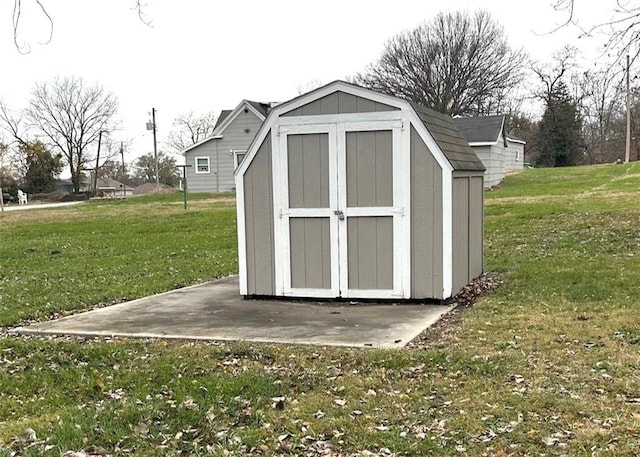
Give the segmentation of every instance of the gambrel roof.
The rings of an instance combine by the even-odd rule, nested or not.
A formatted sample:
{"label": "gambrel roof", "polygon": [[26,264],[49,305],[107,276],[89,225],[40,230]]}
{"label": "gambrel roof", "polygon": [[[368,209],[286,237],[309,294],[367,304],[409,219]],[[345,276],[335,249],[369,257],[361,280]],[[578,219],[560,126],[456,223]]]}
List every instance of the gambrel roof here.
{"label": "gambrel roof", "polygon": [[[322,100],[334,92],[356,94],[360,97],[373,99],[385,109],[383,105],[389,105],[388,108],[412,111],[437,144],[439,151],[432,151],[432,153],[441,153],[453,170],[470,171],[485,171],[484,166],[454,122],[452,118],[420,105],[391,95],[384,94],[344,81],[337,80],[333,82],[274,107],[269,113],[262,126],[249,148],[250,152],[258,142],[262,142],[265,132],[269,127],[271,117],[284,115],[298,108],[301,104],[308,103],[314,100]],[[242,173],[250,161],[245,160],[245,167],[239,167],[235,174]]]}
{"label": "gambrel roof", "polygon": [[481,171],[486,169],[478,157],[470,148],[469,143],[457,127],[450,116],[442,114],[412,102],[410,104],[422,122],[433,137],[452,166],[454,170],[458,170]]}

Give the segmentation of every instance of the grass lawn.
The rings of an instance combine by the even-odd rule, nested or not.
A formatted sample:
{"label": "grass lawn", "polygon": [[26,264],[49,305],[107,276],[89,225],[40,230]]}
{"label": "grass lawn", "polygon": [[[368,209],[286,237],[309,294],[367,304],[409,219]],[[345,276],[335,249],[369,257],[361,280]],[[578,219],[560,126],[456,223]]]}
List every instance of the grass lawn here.
{"label": "grass lawn", "polygon": [[[193,343],[157,341],[13,337],[0,330],[0,455],[60,455],[66,451],[92,450],[115,455],[157,456],[174,455],[495,455],[637,455],[640,448],[640,241],[640,164],[533,170],[509,177],[501,188],[486,193],[485,270],[501,274],[504,284],[435,331],[424,345],[404,350],[367,350],[236,343]],[[236,271],[235,210],[230,196],[198,196],[184,212],[179,196],[88,204],[69,208],[0,214],[0,325],[6,327],[207,280]]]}

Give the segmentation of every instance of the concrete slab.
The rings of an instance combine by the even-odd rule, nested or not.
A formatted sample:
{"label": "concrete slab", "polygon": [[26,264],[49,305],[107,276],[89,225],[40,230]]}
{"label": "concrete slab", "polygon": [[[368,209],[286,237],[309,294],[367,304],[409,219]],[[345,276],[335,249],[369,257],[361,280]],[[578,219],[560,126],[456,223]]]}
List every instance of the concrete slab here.
{"label": "concrete slab", "polygon": [[53,321],[38,323],[12,330],[20,334],[44,334],[210,340],[227,340],[363,347],[392,348],[402,347],[448,312],[453,306],[426,304],[375,304],[321,303],[306,301],[268,300],[245,300],[239,294],[238,277],[234,276],[210,282],[70,316]]}

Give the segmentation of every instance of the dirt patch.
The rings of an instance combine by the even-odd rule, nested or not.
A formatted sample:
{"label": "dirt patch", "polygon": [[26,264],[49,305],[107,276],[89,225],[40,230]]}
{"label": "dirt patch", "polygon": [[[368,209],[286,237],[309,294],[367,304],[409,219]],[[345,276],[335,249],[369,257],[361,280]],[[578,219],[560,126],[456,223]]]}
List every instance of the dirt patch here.
{"label": "dirt patch", "polygon": [[441,348],[447,347],[452,339],[464,312],[473,306],[481,296],[490,291],[498,288],[503,282],[502,276],[497,273],[484,273],[464,288],[448,302],[455,305],[456,307],[406,345],[408,349],[418,349]]}
{"label": "dirt patch", "polygon": [[157,187],[155,183],[146,183],[141,185],[134,188],[132,193],[135,195],[144,195],[167,194],[177,192],[177,189],[163,184],[158,185]]}

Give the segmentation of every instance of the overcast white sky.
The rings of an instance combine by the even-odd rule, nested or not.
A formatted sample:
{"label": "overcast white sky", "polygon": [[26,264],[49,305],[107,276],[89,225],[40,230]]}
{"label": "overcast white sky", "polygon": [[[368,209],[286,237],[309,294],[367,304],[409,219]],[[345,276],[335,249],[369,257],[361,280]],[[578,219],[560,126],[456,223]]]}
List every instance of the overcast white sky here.
{"label": "overcast white sky", "polygon": [[[545,61],[566,43],[580,44],[593,55],[597,54],[598,41],[577,41],[578,31],[574,28],[547,35],[566,18],[551,7],[552,0],[511,1],[502,0],[394,1],[362,0],[326,0],[311,2],[296,0],[179,0],[146,0],[145,12],[152,26],[143,25],[132,8],[134,0],[42,0],[54,22],[53,38],[50,44],[44,45],[49,33],[48,24],[33,0],[22,0],[23,10],[18,34],[20,42],[30,46],[30,53],[23,55],[15,49],[11,21],[13,2],[0,2],[0,99],[16,110],[23,108],[36,82],[44,82],[58,76],[79,75],[89,82],[98,82],[118,96],[122,129],[113,136],[115,140],[133,140],[125,157],[127,161],[152,150],[152,137],[145,127],[151,107],[156,107],[160,149],[175,116],[192,110],[199,112],[232,109],[244,98],[261,101],[284,101],[298,95],[299,88],[314,80],[325,83],[358,73],[379,56],[387,39],[400,31],[412,28],[442,11],[486,9],[504,28],[514,48],[524,48],[532,58]],[[616,0],[577,0],[576,16],[585,27],[609,18]]]}

